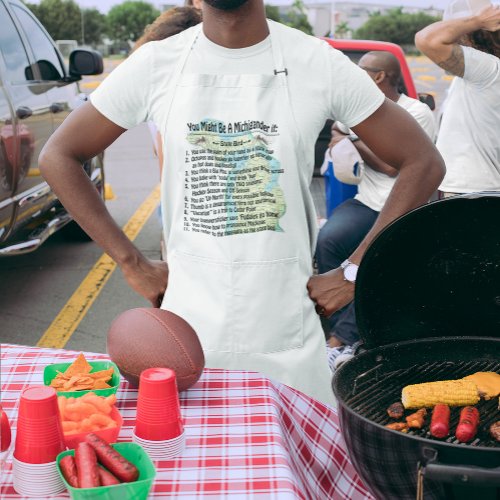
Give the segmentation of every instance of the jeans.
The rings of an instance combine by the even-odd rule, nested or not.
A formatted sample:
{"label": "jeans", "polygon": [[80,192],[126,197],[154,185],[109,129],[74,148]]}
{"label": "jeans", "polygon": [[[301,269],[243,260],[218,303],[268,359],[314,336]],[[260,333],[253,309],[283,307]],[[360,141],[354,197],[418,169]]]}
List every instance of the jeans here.
{"label": "jeans", "polygon": [[[319,274],[321,274],[336,268],[351,255],[370,230],[379,214],[362,203],[355,199],[348,199],[335,208],[331,216],[319,232],[316,253],[316,260]],[[359,335],[355,316],[354,301],[335,313],[323,323],[324,328],[348,346],[359,340]]]}

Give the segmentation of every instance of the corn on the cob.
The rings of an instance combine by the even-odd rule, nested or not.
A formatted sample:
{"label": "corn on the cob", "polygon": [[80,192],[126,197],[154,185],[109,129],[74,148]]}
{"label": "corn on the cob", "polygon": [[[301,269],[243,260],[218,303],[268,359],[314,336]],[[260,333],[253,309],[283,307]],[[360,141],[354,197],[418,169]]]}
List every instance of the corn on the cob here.
{"label": "corn on the cob", "polygon": [[470,380],[448,380],[410,385],[403,388],[402,393],[402,402],[405,408],[413,408],[432,407],[438,404],[446,404],[450,406],[464,406],[476,404],[479,400],[477,385]]}

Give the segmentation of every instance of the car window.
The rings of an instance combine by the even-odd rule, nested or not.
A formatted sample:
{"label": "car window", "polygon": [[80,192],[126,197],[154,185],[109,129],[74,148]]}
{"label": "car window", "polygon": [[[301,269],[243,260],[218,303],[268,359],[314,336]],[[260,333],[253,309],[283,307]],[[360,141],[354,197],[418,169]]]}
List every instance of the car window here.
{"label": "car window", "polygon": [[42,30],[31,14],[19,6],[13,5],[13,9],[19,21],[23,27],[36,59],[42,80],[55,81],[62,79],[64,72],[61,63],[54,47],[50,40]]}
{"label": "car window", "polygon": [[[5,7],[1,2],[0,4],[0,36],[0,48],[6,67],[6,79],[12,84],[25,82],[27,78],[33,80],[29,60],[25,48],[15,25]],[[28,68],[28,74],[26,71]]]}

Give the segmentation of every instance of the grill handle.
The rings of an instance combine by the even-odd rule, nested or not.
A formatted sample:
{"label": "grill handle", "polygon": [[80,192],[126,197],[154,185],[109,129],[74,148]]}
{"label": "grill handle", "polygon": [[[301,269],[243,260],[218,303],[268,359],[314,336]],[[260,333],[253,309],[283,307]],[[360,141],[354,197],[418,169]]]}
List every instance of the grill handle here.
{"label": "grill handle", "polygon": [[429,462],[425,465],[424,472],[425,478],[443,482],[465,485],[500,486],[500,468],[484,468],[471,466],[457,465],[447,465],[436,462]]}

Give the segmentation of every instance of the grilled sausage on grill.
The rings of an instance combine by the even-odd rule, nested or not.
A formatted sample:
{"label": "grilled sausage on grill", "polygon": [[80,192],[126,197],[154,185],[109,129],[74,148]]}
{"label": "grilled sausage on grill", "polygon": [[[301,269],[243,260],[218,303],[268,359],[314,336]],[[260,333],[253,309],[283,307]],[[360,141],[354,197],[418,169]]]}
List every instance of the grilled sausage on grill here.
{"label": "grilled sausage on grill", "polygon": [[444,404],[438,404],[433,409],[430,427],[430,432],[432,436],[440,439],[448,436],[449,432],[450,410],[449,406]]}
{"label": "grilled sausage on grill", "polygon": [[461,442],[467,442],[472,440],[476,435],[479,422],[479,412],[477,408],[471,406],[467,406],[461,410],[459,422],[455,434],[457,439]]}
{"label": "grilled sausage on grill", "polygon": [[416,412],[406,417],[406,421],[408,425],[409,428],[413,428],[420,429],[422,428],[424,424],[425,416],[427,415],[427,411],[425,408],[421,408]]}
{"label": "grilled sausage on grill", "polygon": [[492,437],[496,440],[500,442],[500,421],[497,421],[490,426],[490,433]]}
{"label": "grilled sausage on grill", "polygon": [[404,407],[402,403],[401,402],[397,402],[392,404],[388,407],[387,412],[389,416],[390,417],[394,419],[399,419],[403,417],[404,413]]}

